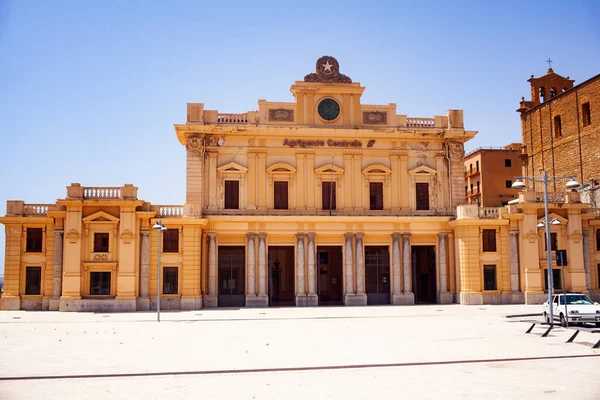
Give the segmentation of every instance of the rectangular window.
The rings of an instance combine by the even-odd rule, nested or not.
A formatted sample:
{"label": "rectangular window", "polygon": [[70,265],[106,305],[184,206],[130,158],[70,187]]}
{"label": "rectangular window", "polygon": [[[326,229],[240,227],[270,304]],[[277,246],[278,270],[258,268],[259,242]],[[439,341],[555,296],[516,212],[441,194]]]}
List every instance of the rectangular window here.
{"label": "rectangular window", "polygon": [[322,182],[322,210],[336,210],[336,187],[335,182]]}
{"label": "rectangular window", "polygon": [[168,229],[163,232],[163,252],[179,252],[179,229]]}
{"label": "rectangular window", "polygon": [[383,183],[379,182],[370,182],[370,210],[383,210]]}
{"label": "rectangular window", "polygon": [[484,229],[482,233],[483,243],[483,251],[486,252],[495,252],[497,251],[496,246],[496,230],[494,229]]}
{"label": "rectangular window", "polygon": [[[555,251],[557,248],[557,233],[555,233],[551,232],[550,236],[551,242],[551,251]],[[543,237],[544,243],[544,250],[547,251],[547,246],[546,237],[544,233]]]}
{"label": "rectangular window", "polygon": [[510,180],[506,180],[505,183],[505,187],[508,188],[512,188],[512,181]]}
{"label": "rectangular window", "polygon": [[479,161],[476,161],[476,172],[479,172]]}
{"label": "rectangular window", "polygon": [[472,194],[473,192],[473,185],[471,182],[470,186],[470,190]]}
{"label": "rectangular window", "polygon": [[[554,269],[552,270],[553,280],[553,290],[562,289],[561,270],[562,269]],[[548,288],[548,273],[547,275],[548,270],[544,268],[544,275],[545,289],[547,292]]]}
{"label": "rectangular window", "polygon": [[505,167],[510,167],[512,166],[512,162],[511,159],[505,159]]}
{"label": "rectangular window", "polygon": [[178,294],[178,267],[165,267],[163,270],[163,294]]}
{"label": "rectangular window", "polygon": [[27,266],[26,269],[26,274],[25,295],[37,295],[41,294],[41,267],[31,267]]}
{"label": "rectangular window", "polygon": [[589,102],[582,104],[582,115],[583,125],[584,127],[590,125],[591,123],[590,103]]}
{"label": "rectangular window", "polygon": [[469,164],[469,169],[471,174],[473,171],[473,165],[471,164]]}
{"label": "rectangular window", "polygon": [[109,250],[109,233],[100,232],[100,233],[96,232],[98,233],[94,233],[94,252],[108,252]]}
{"label": "rectangular window", "polygon": [[468,186],[465,186],[465,193],[468,193]]}
{"label": "rectangular window", "polygon": [[477,189],[477,193],[481,192],[480,191],[480,181],[477,181],[476,184]]}
{"label": "rectangular window", "polygon": [[275,181],[274,184],[274,209],[288,209],[288,182],[286,181],[280,182],[282,181]]}
{"label": "rectangular window", "polygon": [[484,265],[484,290],[497,290],[496,267],[496,265]]}
{"label": "rectangular window", "polygon": [[554,128],[555,138],[558,138],[562,136],[561,117],[559,116],[555,116],[554,119]]}
{"label": "rectangular window", "polygon": [[90,295],[110,295],[111,277],[111,272],[90,272]]}
{"label": "rectangular window", "polygon": [[600,251],[600,229],[597,229],[596,232],[596,251]]}
{"label": "rectangular window", "polygon": [[42,228],[27,228],[26,235],[26,252],[42,252],[42,248],[43,232]]}
{"label": "rectangular window", "polygon": [[416,183],[415,190],[416,188],[416,210],[429,210],[429,183]]}
{"label": "rectangular window", "polygon": [[225,202],[224,209],[239,209],[239,181],[225,181]]}

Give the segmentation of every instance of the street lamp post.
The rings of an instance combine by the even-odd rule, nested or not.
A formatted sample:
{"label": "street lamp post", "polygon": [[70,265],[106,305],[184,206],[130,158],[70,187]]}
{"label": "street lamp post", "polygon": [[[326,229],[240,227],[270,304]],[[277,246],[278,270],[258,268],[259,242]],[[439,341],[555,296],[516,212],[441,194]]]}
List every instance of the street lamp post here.
{"label": "street lamp post", "polygon": [[161,233],[168,229],[162,224],[162,220],[159,220],[154,224],[153,229],[157,231],[157,236],[158,234],[157,241],[158,239],[157,248],[157,307],[157,321],[160,322],[160,295],[161,291],[160,284],[161,281],[160,276],[161,270],[160,266],[161,258],[161,243],[162,245],[161,237]]}
{"label": "street lamp post", "polygon": [[536,179],[535,177],[519,176],[515,177],[516,181],[511,186],[512,188],[519,189],[525,189],[526,185],[522,181],[523,179],[543,183],[544,192],[544,205],[546,237],[547,265],[548,293],[549,318],[550,326],[553,326],[553,307],[552,300],[553,284],[551,248],[551,242],[550,223],[548,205],[548,182],[556,182],[565,179],[569,179],[566,185],[566,189],[577,189],[580,185],[573,176],[564,176],[554,177],[554,179],[549,179],[545,170],[543,170],[541,179]]}

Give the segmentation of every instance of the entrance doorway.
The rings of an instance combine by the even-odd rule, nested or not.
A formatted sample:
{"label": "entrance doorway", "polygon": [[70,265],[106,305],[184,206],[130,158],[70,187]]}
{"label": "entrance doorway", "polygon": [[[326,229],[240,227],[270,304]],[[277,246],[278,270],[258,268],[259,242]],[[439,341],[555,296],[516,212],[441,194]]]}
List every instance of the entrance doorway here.
{"label": "entrance doorway", "polygon": [[367,305],[373,305],[390,304],[390,260],[388,247],[384,246],[365,246],[365,267],[366,283]]}
{"label": "entrance doorway", "polygon": [[295,279],[294,256],[294,246],[269,246],[268,250],[269,280],[269,305],[274,306],[293,306],[295,303]]}
{"label": "entrance doorway", "polygon": [[218,292],[218,307],[241,307],[245,306],[245,247],[241,246],[219,246],[218,251],[218,281],[219,285]]}
{"label": "entrance doorway", "polygon": [[413,288],[416,303],[437,303],[436,288],[436,271],[435,248],[434,246],[411,246],[412,258]]}
{"label": "entrance doorway", "polygon": [[339,305],[343,304],[342,257],[342,246],[319,246],[317,249],[317,293],[319,297],[319,305]]}

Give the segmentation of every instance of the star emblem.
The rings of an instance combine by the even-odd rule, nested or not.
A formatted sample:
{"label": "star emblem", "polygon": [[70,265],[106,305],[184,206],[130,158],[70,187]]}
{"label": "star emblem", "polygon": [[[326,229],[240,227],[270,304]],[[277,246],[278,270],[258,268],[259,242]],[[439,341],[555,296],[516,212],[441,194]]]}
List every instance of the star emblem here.
{"label": "star emblem", "polygon": [[327,59],[327,62],[324,64],[321,65],[324,67],[324,72],[327,71],[331,72],[332,70],[330,69],[334,66],[330,64],[329,63]]}

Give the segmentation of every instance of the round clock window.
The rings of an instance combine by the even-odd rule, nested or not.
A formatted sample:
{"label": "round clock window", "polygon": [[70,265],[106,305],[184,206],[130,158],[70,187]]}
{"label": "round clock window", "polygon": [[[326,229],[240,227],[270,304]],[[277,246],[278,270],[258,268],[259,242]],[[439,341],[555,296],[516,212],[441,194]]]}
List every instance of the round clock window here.
{"label": "round clock window", "polygon": [[327,121],[332,121],[339,117],[340,111],[340,107],[338,103],[334,100],[330,98],[323,99],[318,105],[318,113],[321,118]]}

